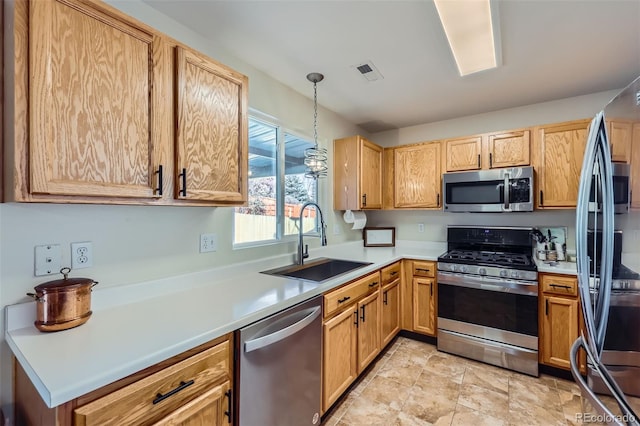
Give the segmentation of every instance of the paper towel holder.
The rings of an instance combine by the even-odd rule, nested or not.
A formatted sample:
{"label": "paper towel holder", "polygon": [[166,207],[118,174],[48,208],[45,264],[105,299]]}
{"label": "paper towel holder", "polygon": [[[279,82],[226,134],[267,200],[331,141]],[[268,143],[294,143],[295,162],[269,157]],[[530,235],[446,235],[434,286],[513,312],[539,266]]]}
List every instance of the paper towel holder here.
{"label": "paper towel holder", "polygon": [[395,247],[395,227],[365,227],[363,230],[363,238],[365,247]]}

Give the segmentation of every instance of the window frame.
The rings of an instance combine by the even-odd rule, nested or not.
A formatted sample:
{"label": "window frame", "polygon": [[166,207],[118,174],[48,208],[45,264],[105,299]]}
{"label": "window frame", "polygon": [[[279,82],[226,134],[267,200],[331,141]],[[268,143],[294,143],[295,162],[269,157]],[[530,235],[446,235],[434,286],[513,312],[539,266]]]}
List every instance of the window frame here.
{"label": "window frame", "polygon": [[[248,121],[254,120],[276,129],[276,151],[275,155],[276,161],[275,175],[276,179],[276,237],[271,239],[265,240],[235,243],[235,216],[236,208],[233,209],[232,224],[233,224],[232,237],[232,249],[241,249],[295,242],[299,236],[295,234],[285,235],[284,231],[285,189],[285,178],[286,174],[285,165],[286,148],[285,135],[289,135],[314,143],[313,137],[311,135],[299,130],[293,130],[288,127],[280,120],[270,115],[261,112],[249,107]],[[315,184],[316,203],[322,207],[321,185],[320,179],[316,179]],[[316,218],[315,231],[303,234],[306,236],[320,236],[319,223],[319,218],[317,214]],[[247,176],[247,186],[249,179]]]}

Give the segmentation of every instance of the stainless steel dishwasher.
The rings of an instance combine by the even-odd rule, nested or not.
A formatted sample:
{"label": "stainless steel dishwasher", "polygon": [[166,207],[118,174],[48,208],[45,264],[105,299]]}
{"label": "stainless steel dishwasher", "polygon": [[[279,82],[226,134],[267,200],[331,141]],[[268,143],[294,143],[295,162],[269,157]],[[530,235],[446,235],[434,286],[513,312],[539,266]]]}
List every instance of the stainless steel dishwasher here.
{"label": "stainless steel dishwasher", "polygon": [[318,296],[239,330],[239,379],[238,424],[242,426],[286,426],[315,425],[320,423],[321,385],[322,296]]}

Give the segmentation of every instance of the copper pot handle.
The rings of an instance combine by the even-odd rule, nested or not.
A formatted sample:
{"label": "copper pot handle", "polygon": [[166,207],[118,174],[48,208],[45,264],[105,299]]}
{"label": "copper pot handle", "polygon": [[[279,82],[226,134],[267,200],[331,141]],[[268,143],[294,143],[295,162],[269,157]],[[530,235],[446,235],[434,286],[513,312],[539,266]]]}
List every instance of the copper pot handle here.
{"label": "copper pot handle", "polygon": [[37,296],[37,294],[33,293],[26,293],[27,296],[32,297],[38,302],[43,302],[43,300],[42,298]]}

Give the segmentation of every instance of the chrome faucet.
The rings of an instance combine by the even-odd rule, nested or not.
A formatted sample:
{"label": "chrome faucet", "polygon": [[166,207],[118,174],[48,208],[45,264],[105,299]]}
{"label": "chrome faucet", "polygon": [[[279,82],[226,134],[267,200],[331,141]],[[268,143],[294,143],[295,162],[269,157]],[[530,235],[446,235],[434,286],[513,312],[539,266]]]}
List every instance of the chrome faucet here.
{"label": "chrome faucet", "polygon": [[303,214],[305,209],[309,206],[314,206],[319,214],[321,223],[320,230],[321,246],[327,246],[326,231],[326,225],[323,219],[323,215],[319,205],[313,202],[308,202],[303,204],[300,210],[299,221],[299,234],[298,249],[297,264],[302,265],[304,261],[304,259],[309,257],[308,250],[308,245],[305,245],[303,250]]}

